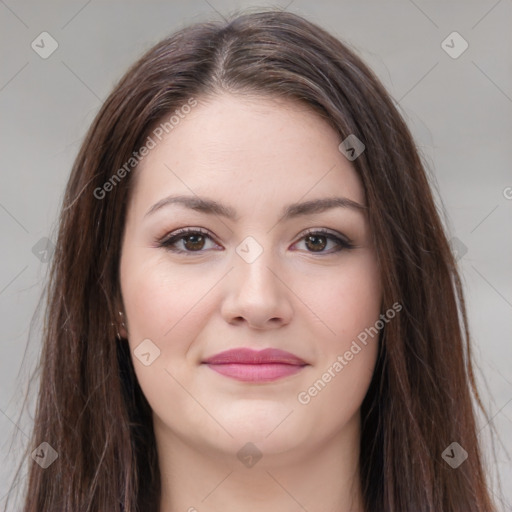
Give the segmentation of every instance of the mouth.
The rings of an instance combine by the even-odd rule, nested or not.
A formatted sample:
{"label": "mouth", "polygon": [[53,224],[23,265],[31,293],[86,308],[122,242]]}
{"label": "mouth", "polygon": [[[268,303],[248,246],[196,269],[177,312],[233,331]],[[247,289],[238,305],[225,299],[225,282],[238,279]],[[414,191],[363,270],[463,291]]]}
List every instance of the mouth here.
{"label": "mouth", "polygon": [[214,371],[224,376],[232,378],[239,381],[266,382],[277,380],[300,372],[305,367],[309,364],[293,354],[276,349],[267,349],[259,351],[255,351],[250,349],[243,348],[225,351],[209,358],[202,363]]}

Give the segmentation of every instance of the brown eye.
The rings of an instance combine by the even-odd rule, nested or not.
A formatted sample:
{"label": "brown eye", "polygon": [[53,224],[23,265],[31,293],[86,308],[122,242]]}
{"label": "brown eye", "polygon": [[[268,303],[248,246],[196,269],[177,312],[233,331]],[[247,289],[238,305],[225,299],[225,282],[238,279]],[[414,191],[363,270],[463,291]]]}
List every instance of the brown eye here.
{"label": "brown eye", "polygon": [[310,235],[306,237],[306,244],[308,248],[315,252],[317,251],[321,251],[326,247],[327,243],[326,238],[327,240],[327,237],[323,235],[317,236],[319,235]]}
{"label": "brown eye", "polygon": [[172,252],[182,253],[187,254],[200,253],[208,249],[205,245],[208,240],[213,241],[211,236],[206,232],[199,229],[181,229],[158,242],[158,246],[166,249]]}
{"label": "brown eye", "polygon": [[203,235],[199,234],[193,234],[182,237],[184,247],[188,250],[195,251],[200,250],[204,247],[205,239]]}
{"label": "brown eye", "polygon": [[[209,241],[213,242],[213,238],[205,230],[197,229],[181,229],[162,240],[158,241],[158,246],[166,249],[172,252],[181,253],[187,255],[191,255],[195,253],[200,254],[208,250],[207,243]],[[316,230],[305,234],[299,241],[304,243],[307,252],[322,255],[327,255],[355,247],[345,237],[337,236],[324,230]],[[333,241],[334,247],[329,250],[325,250],[329,243]]]}
{"label": "brown eye", "polygon": [[[350,249],[354,247],[350,241],[341,235],[337,236],[330,232],[321,229],[319,230],[312,230],[304,235],[298,242],[303,242],[307,252],[312,253],[316,253],[320,255],[326,255],[339,252],[343,250]],[[325,250],[330,242],[334,243],[334,247],[330,249]]]}

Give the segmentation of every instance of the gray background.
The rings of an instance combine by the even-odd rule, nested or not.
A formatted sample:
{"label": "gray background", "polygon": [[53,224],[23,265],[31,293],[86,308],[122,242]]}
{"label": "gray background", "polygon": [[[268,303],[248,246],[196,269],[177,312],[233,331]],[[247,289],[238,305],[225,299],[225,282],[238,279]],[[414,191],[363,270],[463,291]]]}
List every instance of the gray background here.
{"label": "gray background", "polygon": [[[40,344],[41,321],[36,322],[27,347],[30,323],[45,280],[47,265],[44,257],[45,237],[55,240],[54,230],[63,191],[82,137],[116,80],[141,53],[175,29],[196,21],[221,18],[237,8],[275,6],[301,14],[353,45],[395,98],[414,135],[423,158],[431,173],[438,201],[444,205],[445,225],[459,252],[459,263],[465,286],[477,374],[486,407],[500,436],[496,445],[497,467],[486,448],[486,459],[493,489],[504,510],[512,510],[512,460],[512,321],[511,239],[512,185],[511,159],[512,109],[512,0],[460,1],[294,1],[259,3],[215,0],[183,2],[79,0],[51,2],[0,0],[0,69],[1,151],[0,227],[2,235],[0,277],[0,313],[2,333],[0,381],[0,510],[31,424],[31,414],[20,416],[20,405]],[[30,45],[44,31],[51,33],[59,48],[45,60]],[[455,30],[470,44],[466,51],[454,59],[440,44]],[[487,448],[490,426],[479,415],[479,437]],[[460,41],[454,40],[451,52],[461,48]],[[503,483],[502,492],[496,485],[499,476]]]}

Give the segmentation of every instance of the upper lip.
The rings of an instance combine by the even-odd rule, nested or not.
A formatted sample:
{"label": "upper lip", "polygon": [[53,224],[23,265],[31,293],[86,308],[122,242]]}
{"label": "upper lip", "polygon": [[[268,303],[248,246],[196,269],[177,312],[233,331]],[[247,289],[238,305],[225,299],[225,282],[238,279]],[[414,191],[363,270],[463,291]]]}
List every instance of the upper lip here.
{"label": "upper lip", "polygon": [[269,348],[258,351],[247,348],[238,348],[222,352],[208,358],[203,362],[209,364],[267,364],[276,363],[302,366],[308,364],[295,355],[288,352],[277,349]]}

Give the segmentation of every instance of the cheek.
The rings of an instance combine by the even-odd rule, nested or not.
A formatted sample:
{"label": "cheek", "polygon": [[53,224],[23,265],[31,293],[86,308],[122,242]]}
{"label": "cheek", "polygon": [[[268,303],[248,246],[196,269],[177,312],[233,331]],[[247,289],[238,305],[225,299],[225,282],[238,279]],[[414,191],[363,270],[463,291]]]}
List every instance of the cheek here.
{"label": "cheek", "polygon": [[325,335],[318,336],[319,358],[310,378],[297,397],[299,406],[315,416],[318,427],[327,431],[335,425],[345,423],[359,408],[369,387],[375,366],[378,352],[380,329],[374,329],[380,317],[381,299],[380,275],[374,257],[359,254],[354,260],[347,261],[345,266],[340,265],[340,271],[331,273],[328,280],[312,280],[316,283],[310,296],[312,309],[323,321]]}
{"label": "cheek", "polygon": [[[215,306],[209,293],[219,278],[217,274],[209,276],[190,265],[180,269],[176,264],[171,266],[165,258],[153,251],[127,251],[123,256],[121,263],[121,285],[129,332],[129,343],[136,376],[143,391],[154,410],[159,410],[162,398],[179,397],[181,392],[178,382],[187,382],[197,369],[199,362],[194,347],[211,318],[212,310]],[[143,351],[138,347],[147,346],[158,356],[146,367],[137,355]]]}
{"label": "cheek", "polygon": [[[314,422],[310,427],[311,431],[310,435],[325,438],[339,431],[340,427],[351,423],[352,419],[356,417],[367,392],[373,375],[378,351],[378,336],[376,336],[372,343],[354,350],[355,354],[351,350],[347,350],[353,355],[350,361],[344,358],[345,352],[340,350],[336,355],[328,360],[323,368],[318,371],[299,392],[296,397],[296,406],[300,415],[314,418]],[[338,354],[343,358],[341,363],[338,359]]]}
{"label": "cheek", "polygon": [[380,276],[374,258],[369,254],[364,254],[355,255],[341,263],[339,267],[324,273],[309,274],[302,282],[300,295],[311,310],[322,321],[324,334],[322,338],[326,345],[324,349],[330,353],[334,350],[342,350],[344,346],[368,327],[374,325],[379,318],[381,303],[381,297]]}
{"label": "cheek", "polygon": [[208,291],[208,281],[203,279],[191,279],[191,273],[176,268],[172,268],[160,257],[141,250],[140,254],[127,255],[122,261],[121,268],[121,284],[126,314],[129,321],[130,342],[134,343],[144,338],[151,338],[158,344],[167,343],[171,338],[175,338],[175,333],[190,325],[198,325],[198,321],[201,317],[201,305],[200,300]]}
{"label": "cheek", "polygon": [[[208,305],[206,301],[198,301],[209,289],[202,279],[190,280],[190,273],[173,271],[159,259],[154,257],[143,251],[124,254],[121,264],[121,285],[126,316],[128,320],[129,344],[136,376],[143,392],[153,410],[164,415],[170,403],[182,399],[183,392],[178,382],[185,382],[189,374],[194,371],[195,361],[187,357],[189,347],[198,336],[209,313],[205,309]],[[151,363],[146,366],[138,354],[150,352]],[[184,411],[189,407],[193,408],[193,402],[185,401],[181,404]],[[143,351],[138,348],[143,346],[147,347]]]}

